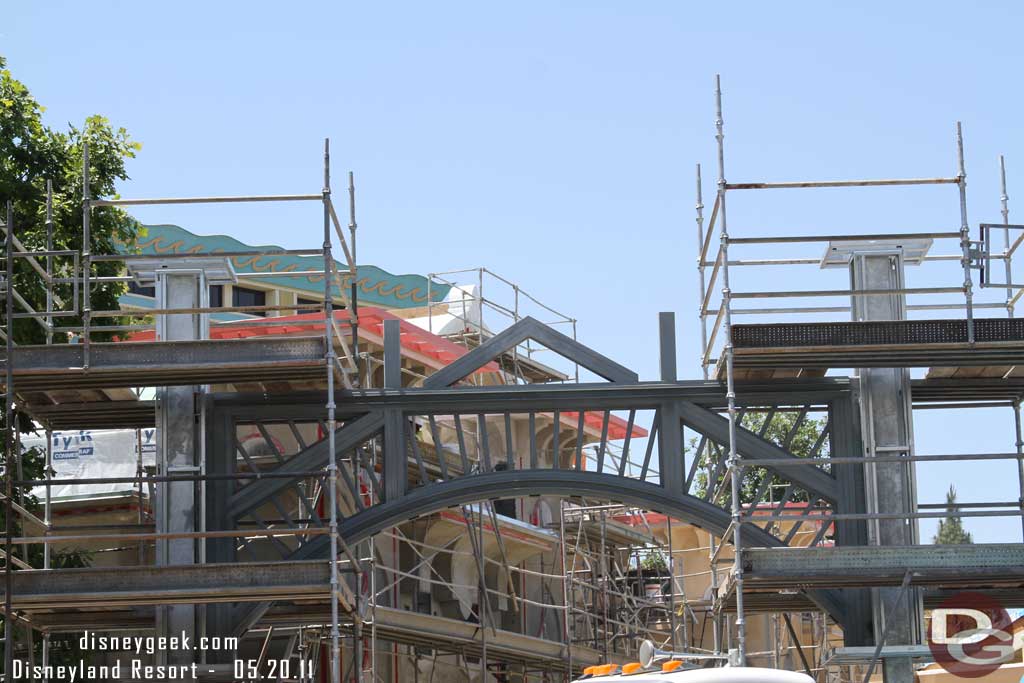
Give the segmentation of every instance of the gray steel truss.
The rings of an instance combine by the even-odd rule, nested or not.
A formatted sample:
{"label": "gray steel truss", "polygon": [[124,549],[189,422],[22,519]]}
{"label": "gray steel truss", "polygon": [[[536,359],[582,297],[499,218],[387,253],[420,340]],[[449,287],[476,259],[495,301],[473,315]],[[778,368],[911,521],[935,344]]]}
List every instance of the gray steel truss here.
{"label": "gray steel truss", "polygon": [[[551,496],[608,500],[663,513],[723,536],[730,526],[730,511],[691,492],[682,430],[691,428],[712,443],[728,443],[727,423],[715,412],[726,404],[725,387],[714,381],[676,381],[670,318],[662,319],[663,360],[661,382],[638,382],[636,374],[532,319],[524,319],[428,378],[421,388],[398,388],[385,329],[385,374],[389,388],[338,391],[335,400],[339,417],[346,422],[335,432],[336,457],[356,510],[340,511],[339,534],[349,548],[400,523],[449,508],[502,497]],[[230,469],[236,461],[233,440],[237,424],[258,424],[284,420],[314,422],[323,420],[322,393],[275,398],[271,396],[225,395],[209,397],[212,425],[208,453]],[[527,339],[535,340],[610,381],[603,383],[550,385],[450,386]],[[222,518],[211,521],[211,528],[235,529],[243,520],[265,522],[252,514],[270,504],[282,510],[281,496],[290,491],[300,476],[324,468],[330,457],[323,438],[265,472],[266,477],[242,484],[219,508]],[[851,511],[860,511],[833,476],[817,466],[777,464],[798,456],[750,431],[741,428],[738,447],[750,460],[772,460],[767,469],[819,501]],[[581,417],[585,411],[603,415],[597,463],[585,464],[579,439],[567,465],[538,466],[536,430],[542,416],[559,424],[558,414],[572,412]],[[781,405],[830,408],[850,401],[850,383],[844,379],[822,378],[789,382],[753,383],[743,391],[744,403],[752,408]],[[490,418],[499,423],[513,414],[526,417],[531,429],[522,468],[509,467],[497,470],[482,438],[482,452],[468,453],[464,420],[475,420],[484,429]],[[627,413],[629,430],[640,426],[640,412],[654,413],[647,430],[650,436],[639,478],[624,471],[631,440],[627,435],[621,464],[614,466],[603,458],[611,412]],[[439,459],[440,470],[430,472],[413,433],[416,425],[435,433],[442,418],[455,427],[459,447],[455,465]],[[239,635],[255,625],[271,606],[270,600],[240,605],[221,617],[221,627]],[[321,534],[278,549],[282,560],[298,562],[326,558],[330,540]],[[741,535],[750,546],[779,546],[789,542],[753,521],[741,522]],[[844,624],[847,609],[842,592],[821,590],[808,597]],[[855,426],[837,429],[834,420],[855,417],[849,409],[829,418],[833,433],[854,438]],[[221,543],[217,561],[236,562],[231,546]],[[857,455],[856,444],[836,443],[841,454]]]}

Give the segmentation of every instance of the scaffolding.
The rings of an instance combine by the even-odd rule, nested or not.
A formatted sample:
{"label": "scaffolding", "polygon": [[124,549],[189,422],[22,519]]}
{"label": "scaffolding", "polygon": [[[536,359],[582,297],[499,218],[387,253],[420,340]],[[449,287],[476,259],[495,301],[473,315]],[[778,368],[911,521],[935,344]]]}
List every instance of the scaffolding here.
{"label": "scaffolding", "polygon": [[[427,274],[427,331],[445,336],[470,349],[481,345],[497,331],[528,316],[535,316],[554,329],[571,331],[571,339],[577,339],[577,320],[544,303],[528,292],[519,284],[485,267],[478,267]],[[548,350],[526,341],[512,349],[507,365],[509,379],[522,378],[526,381],[569,380],[570,376],[544,364],[540,360]],[[451,287],[449,296],[443,301],[434,301],[430,294],[435,282]],[[450,316],[459,322],[455,329],[449,331],[441,320],[434,320],[442,316]],[[572,364],[572,377],[575,382],[580,382],[579,364]],[[453,277],[472,277],[472,285],[460,285]]]}
{"label": "scaffolding", "polygon": [[[332,201],[329,146],[325,141],[322,191],[316,194],[144,199],[92,198],[85,150],[82,249],[53,249],[52,189],[48,189],[45,250],[29,251],[19,241],[11,207],[4,224],[5,456],[5,663],[9,672],[17,625],[42,630],[44,664],[51,632],[80,628],[153,628],[152,609],[188,600],[206,604],[215,622],[228,600],[241,606],[224,619],[253,646],[257,670],[283,660],[299,680],[376,681],[387,673],[504,681],[568,680],[590,663],[636,659],[641,640],[688,657],[799,667],[822,680],[843,665],[842,681],[862,676],[897,649],[882,636],[866,655],[846,646],[854,631],[833,588],[870,586],[909,595],[921,587],[1019,587],[1020,547],[960,549],[931,563],[917,549],[868,546],[868,528],[946,516],[944,505],[924,504],[894,514],[855,506],[860,472],[927,462],[1017,461],[1020,500],[957,503],[961,517],[1024,517],[1024,459],[1019,406],[1024,386],[1011,372],[1024,357],[1013,311],[1023,289],[1013,282],[1012,258],[1024,235],[1014,238],[1002,162],[1002,223],[982,224],[978,241],[969,235],[962,135],[957,127],[958,175],[934,178],[786,183],[726,182],[721,87],[716,83],[717,193],[706,226],[699,164],[696,210],[702,381],[677,379],[673,315],[661,314],[661,377],[652,383],[577,341],[576,321],[485,268],[430,274],[424,306],[361,323],[358,299],[354,176],[348,175],[349,220],[344,227]],[[153,255],[93,253],[89,222],[94,211],[138,205],[320,201],[324,242],[319,248]],[[738,190],[956,184],[960,195],[960,230],[884,234],[732,237],[726,222],[726,194]],[[285,276],[323,278],[323,303],[252,306],[161,306],[142,311],[91,310],[96,286],[134,281],[154,262],[277,256],[322,256],[323,268],[236,274],[237,279]],[[139,457],[134,476],[59,480],[53,476],[52,427],[149,426],[157,406],[139,386],[219,385],[195,401],[204,457],[192,472],[149,470]],[[1016,418],[1014,453],[914,454],[912,436],[897,446],[860,436],[872,410],[858,379],[825,376],[829,369],[927,366],[938,372],[908,381],[915,408],[1012,407]],[[756,267],[834,265],[845,249],[875,248],[896,240],[902,255],[930,268],[956,268],[956,285],[769,291],[733,291],[737,273]],[[140,509],[134,527],[70,529],[53,523],[52,486],[84,482],[132,484]],[[132,334],[158,330],[167,316],[312,311],[281,337],[140,342]],[[960,295],[963,301],[910,302],[904,311],[963,311],[962,319],[740,325],[733,316],[854,315],[868,298]],[[73,542],[128,544],[140,560],[119,572],[50,570],[51,548]],[[185,481],[203,491],[195,531],[163,532],[144,518],[144,502]],[[48,439],[44,479],[25,479],[14,425],[19,415],[42,422]],[[203,553],[196,565],[149,567],[144,545],[183,538],[198,541]],[[735,249],[829,244],[824,259],[789,253],[738,260]],[[850,305],[740,308],[732,300],[850,298]],[[38,519],[11,495],[14,487],[44,487],[44,518]],[[13,287],[18,276],[37,278],[46,294],[40,311]],[[16,345],[14,324],[21,319],[45,332],[46,344]],[[751,646],[748,618],[764,614],[766,646]],[[28,571],[28,546],[43,546],[45,577]],[[406,348],[425,340],[448,344],[436,358]],[[44,530],[41,536],[12,532],[15,514]],[[688,547],[673,540],[684,525],[705,534]],[[270,318],[243,320],[252,331],[282,326]],[[909,558],[919,571],[912,581],[892,567]],[[958,245],[957,253],[928,254],[932,243]],[[59,390],[72,398],[43,405],[38,398]],[[97,263],[123,267],[117,275],[96,275]],[[875,569],[871,575],[849,569],[853,557]],[[547,364],[546,353],[563,357],[564,371]],[[1010,323],[979,314],[1006,309]],[[943,334],[941,350],[917,350]],[[948,565],[980,566],[950,577]],[[341,268],[332,257],[336,244],[345,254]],[[449,287],[443,301],[431,289]]]}
{"label": "scaffolding", "polygon": [[[1013,281],[1012,258],[1024,237],[1010,238],[1020,228],[1009,223],[1004,159],[999,156],[1002,223],[980,225],[978,241],[971,238],[967,210],[963,136],[960,121],[956,125],[956,175],[897,179],[738,183],[726,181],[721,83],[716,75],[715,102],[718,167],[717,190],[709,221],[705,228],[701,165],[696,166],[696,204],[698,296],[701,343],[700,363],[704,378],[714,377],[727,385],[729,433],[728,448],[714,450],[702,443],[698,452],[726,475],[708,473],[709,482],[729,480],[716,495],[728,490],[732,521],[728,530],[733,550],[724,593],[719,593],[716,569],[713,612],[719,612],[727,600],[735,613],[735,645],[740,663],[745,662],[744,545],[740,532],[744,525],[817,522],[820,530],[808,546],[819,546],[831,524],[856,521],[876,526],[885,520],[902,521],[916,528],[917,520],[946,517],[953,509],[958,517],[1019,517],[1024,524],[1024,461],[1021,449],[1021,387],[1010,378],[1015,373],[995,360],[984,362],[981,354],[987,341],[1020,338],[1014,327],[1009,337],[992,336],[990,321],[978,317],[980,312],[1003,310],[1011,320],[1024,289]],[[740,486],[745,474],[767,465],[786,465],[792,459],[746,459],[737,449],[737,430],[746,409],[737,409],[737,394],[742,395],[744,382],[823,376],[829,368],[893,366],[939,366],[948,358],[951,368],[933,367],[928,380],[914,380],[914,409],[1011,407],[1014,415],[1015,452],[960,454],[914,454],[912,436],[909,445],[892,446],[866,442],[870,465],[861,457],[819,457],[815,451],[796,461],[801,467],[828,468],[865,465],[871,477],[877,465],[890,463],[909,468],[912,478],[916,462],[1017,461],[1019,500],[916,505],[907,513],[842,512],[822,501],[799,512],[785,511],[788,493],[766,513],[758,509],[766,490],[756,491],[753,502],[741,501]],[[731,191],[810,188],[852,188],[955,185],[959,196],[959,230],[870,234],[734,236],[727,227],[726,200]],[[836,314],[858,315],[859,305],[870,297],[926,297],[959,293],[963,300],[901,304],[905,312],[958,311],[964,323],[941,338],[921,339],[921,343],[944,341],[962,342],[963,354],[914,360],[888,353],[885,346],[870,347],[880,358],[865,363],[865,357],[837,350],[827,358],[811,345],[869,344],[861,339],[842,342],[811,334],[816,323],[804,323],[736,326],[734,316],[814,316],[816,320]],[[895,248],[908,263],[959,266],[960,284],[941,286],[866,288],[853,280],[849,288],[831,289],[734,291],[729,284],[732,268],[827,266],[841,264],[845,251]],[[788,249],[809,244],[828,245],[824,257],[805,257],[784,252],[759,253],[754,258],[738,258],[730,252],[736,248],[783,246]],[[867,682],[884,650],[899,654],[904,644],[888,647],[884,634],[871,655],[860,660]],[[971,271],[980,271],[980,286],[1006,293],[1003,301],[978,300]],[[911,340],[882,325],[872,343],[885,345]],[[805,305],[807,299],[848,297],[849,305]],[[959,249],[947,254],[928,254],[931,244],[954,243]],[[737,308],[734,302],[768,300],[767,305]],[[710,547],[714,564],[722,547],[712,537]],[[773,347],[762,364],[755,362],[763,347]],[[940,379],[954,376],[964,377],[961,387]],[[819,323],[817,329],[835,332],[841,326]],[[717,226],[718,246],[714,256],[709,256]],[[994,247],[994,234],[1003,233],[1002,248]],[[796,306],[778,306],[774,301],[797,300]],[[970,373],[959,365],[986,366]],[[723,646],[716,637],[715,651]]]}
{"label": "scaffolding", "polygon": [[[5,671],[10,673],[14,654],[13,566],[28,569],[28,543],[43,543],[44,552],[43,569],[50,569],[51,544],[83,537],[51,535],[52,433],[48,427],[44,481],[26,482],[22,472],[16,423],[20,412],[15,403],[15,320],[28,319],[44,328],[47,346],[54,344],[54,335],[66,336],[80,348],[80,371],[87,375],[93,362],[94,334],[129,333],[158,329],[154,324],[106,324],[101,321],[181,314],[204,315],[215,312],[262,314],[284,310],[311,310],[323,313],[325,354],[319,364],[326,366],[327,433],[333,456],[335,429],[334,383],[337,378],[347,390],[359,385],[358,295],[355,259],[356,220],[354,175],[348,173],[350,220],[346,236],[331,197],[329,140],[324,140],[323,189],[317,194],[222,196],[175,198],[104,199],[91,197],[88,141],[83,144],[82,203],[82,250],[53,250],[53,182],[46,180],[46,250],[30,251],[18,240],[12,203],[8,201],[4,232],[4,275],[2,292],[6,308],[1,333],[5,342],[5,519]],[[323,242],[321,248],[214,252],[209,255],[221,259],[291,255],[323,257],[323,270],[279,272],[274,275],[301,277],[320,276],[324,282],[324,302],[311,304],[210,307],[161,307],[138,312],[122,310],[92,310],[92,288],[109,283],[136,282],[139,275],[94,276],[93,264],[116,262],[129,271],[134,263],[153,260],[152,256],[137,254],[92,254],[91,213],[98,208],[173,204],[248,203],[252,202],[320,202],[323,207]],[[45,289],[46,310],[38,311],[15,289],[16,262],[20,258],[40,277]],[[14,484],[38,484],[45,487],[44,519],[40,520],[13,499]],[[338,563],[331,562],[332,611],[330,625],[332,670],[337,681],[339,660]],[[124,535],[88,535],[89,540],[138,540],[141,560],[144,541],[185,537],[200,539],[218,536],[205,530],[192,534],[135,533]],[[14,514],[41,525],[49,534],[41,539],[21,539],[24,558],[15,556]],[[333,556],[338,557],[337,506],[333,500],[337,487],[337,466],[331,461],[326,468],[331,511],[328,530]],[[177,482],[206,482],[212,479],[203,471],[197,476],[143,476],[140,445],[138,475],[140,528],[144,478],[150,485]],[[342,275],[332,255],[335,236],[344,254],[352,284],[348,293],[341,286]],[[333,308],[338,297],[347,311],[351,344],[339,328]],[[193,259],[200,255],[194,254],[163,254],[159,260]],[[59,325],[54,319],[81,318],[81,324]],[[43,667],[48,666],[48,635],[43,644]],[[358,564],[342,540],[341,547],[359,572]],[[55,290],[61,286],[72,288],[67,300]],[[240,279],[267,274],[235,274]],[[244,539],[248,534],[241,530],[231,535]],[[108,478],[90,480],[95,483],[117,481]],[[319,530],[306,528],[302,533],[313,534]],[[343,350],[340,359],[336,353],[335,344]],[[134,392],[130,399],[138,400],[142,393]]]}
{"label": "scaffolding", "polygon": [[[431,374],[396,361],[400,321],[384,320],[383,351],[375,354],[360,338],[355,261],[355,186],[349,173],[349,229],[347,240],[331,197],[329,143],[325,142],[323,190],[320,194],[104,200],[83,192],[83,249],[53,250],[52,189],[47,192],[47,250],[31,252],[18,241],[11,211],[5,224],[5,283],[14,282],[15,259],[23,260],[45,289],[46,309],[36,310],[12,288],[6,289],[5,342],[14,349],[13,322],[24,319],[46,331],[46,345],[18,350],[62,368],[75,378],[71,403],[46,411],[37,403],[14,404],[23,384],[35,401],[52,389],[46,371],[33,375],[10,349],[4,361],[9,409],[41,420],[46,428],[46,463],[43,480],[27,480],[17,468],[19,447],[6,444],[5,486],[39,486],[45,491],[44,518],[38,519],[7,496],[6,507],[44,529],[42,536],[7,532],[4,546],[8,564],[31,567],[15,550],[41,544],[47,571],[54,546],[75,542],[122,544],[137,551],[139,571],[146,568],[146,546],[166,540],[229,541],[258,561],[263,543],[284,549],[322,539],[329,547],[327,611],[292,626],[296,617],[266,616],[246,632],[259,640],[256,667],[282,660],[305,681],[319,675],[321,654],[331,680],[377,680],[380,661],[400,659],[396,643],[430,643],[437,663],[445,640],[409,630],[389,594],[416,572],[398,567],[381,546],[394,542],[422,558],[436,551],[397,526],[349,546],[339,531],[340,514],[383,503],[390,483],[381,477],[388,440],[378,436],[351,450],[351,459],[335,460],[337,433],[351,420],[346,406],[339,421],[337,393],[375,386],[375,369],[382,370],[385,389],[423,383]],[[481,625],[478,641],[470,639],[455,648],[456,668],[530,678],[541,669],[567,677],[598,658],[635,656],[638,640],[664,630],[662,600],[641,595],[634,567],[650,541],[633,537],[641,546],[613,545],[608,536],[610,508],[600,510],[557,498],[561,525],[567,510],[572,520],[539,570],[506,559],[500,524],[492,502],[461,508],[479,578],[476,589],[485,596],[471,616]],[[294,455],[277,436],[281,424],[255,422],[265,451],[258,457],[240,449],[245,465],[236,471],[163,472],[144,466],[139,445],[135,477],[54,478],[51,425],[125,426],[138,428],[151,423],[155,404],[141,388],[148,382],[226,384],[236,381],[315,381],[315,385],[326,387],[325,419],[285,422],[300,451],[308,449],[311,424],[331,455],[323,468],[267,470]],[[324,241],[321,248],[160,254],[98,254],[91,251],[90,216],[98,209],[144,205],[321,201]],[[546,428],[573,440],[543,456],[640,479],[659,476],[651,444],[634,455],[616,445],[616,429],[632,436],[637,411],[632,411],[624,429],[611,410],[424,416],[409,423],[426,438],[410,435],[410,472],[444,479],[493,469],[487,429],[509,433],[511,423],[530,427],[530,465],[536,466],[540,453],[535,437]],[[176,307],[166,303],[144,310],[93,310],[92,291],[104,285],[139,281],[138,268],[212,257],[229,260],[282,256],[323,256],[324,268],[235,274],[237,279],[284,276],[324,278],[323,303]],[[233,345],[210,342],[135,342],[132,335],[160,330],[159,319],[175,315],[204,316],[216,312],[262,315],[292,310],[320,313],[324,341],[278,372],[264,342],[238,367]],[[253,510],[232,529],[207,529],[203,515],[195,532],[161,532],[144,516],[159,487],[188,482],[200,487],[294,480],[295,499],[286,504],[274,500],[274,519]],[[439,313],[456,315],[463,328],[448,337],[468,350],[482,347],[510,324],[530,324],[538,311],[555,317],[544,328],[565,327],[576,341],[576,321],[541,302],[514,283],[481,267],[472,271],[480,288],[470,295],[462,288],[458,307],[427,297],[428,331]],[[131,483],[137,489],[138,519],[134,525],[65,528],[54,524],[51,491],[55,485]],[[568,374],[553,369],[535,358],[551,350],[529,338],[511,346],[498,363],[503,384],[580,381],[580,363],[570,358]],[[487,633],[498,634],[494,601],[509,603],[515,612],[540,614],[541,637],[565,646],[538,659],[529,647],[490,642]],[[83,602],[55,597],[24,603],[7,570],[6,613],[9,634],[19,612],[59,603],[74,609]],[[251,600],[245,589],[231,589],[230,570],[209,563],[182,581],[220,582],[220,593]],[[160,369],[117,371],[133,353],[148,364],[155,346],[178,345]],[[105,588],[108,604],[171,605],[152,582],[152,596],[122,596],[114,585]],[[473,587],[436,577],[427,582],[453,592]],[[117,263],[123,268],[121,275],[96,275],[95,265]],[[492,535],[502,549],[498,559],[483,553],[484,541]],[[349,270],[339,270],[331,254],[338,238]],[[507,577],[507,586],[490,585],[486,577],[497,567]],[[338,326],[338,301],[349,324],[347,336]],[[48,665],[50,629],[44,629],[43,666]],[[442,283],[459,272],[430,275],[427,283]],[[529,598],[524,592],[528,582],[539,582],[540,594]],[[277,320],[245,319],[245,326],[277,325]],[[88,149],[84,150],[83,187],[89,188]],[[498,314],[493,328],[484,323],[484,310]],[[517,674],[508,667],[520,657],[527,662]],[[493,281],[496,294],[484,296],[483,283]],[[14,638],[6,639],[9,672]],[[350,275],[351,292],[340,286],[344,275]],[[599,514],[598,532],[591,525],[590,514]],[[400,657],[421,658],[414,647]],[[27,372],[26,382],[16,384],[16,373]],[[327,520],[318,518],[326,504],[331,508]],[[552,614],[562,627],[550,631]],[[200,602],[203,589],[189,588]],[[138,581],[158,581],[138,572]],[[177,354],[192,356],[176,365]],[[195,348],[210,359],[197,360]],[[118,341],[96,341],[114,334]],[[133,617],[116,625],[137,624]]]}

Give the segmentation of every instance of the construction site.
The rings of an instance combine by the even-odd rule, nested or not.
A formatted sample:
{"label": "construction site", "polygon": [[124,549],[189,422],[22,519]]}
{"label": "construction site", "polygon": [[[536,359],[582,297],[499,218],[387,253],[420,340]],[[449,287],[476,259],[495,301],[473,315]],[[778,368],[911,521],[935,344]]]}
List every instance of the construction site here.
{"label": "construction site", "polygon": [[[82,249],[53,243],[51,207],[70,198],[47,194],[48,243],[37,248],[19,240],[19,225],[34,219],[5,206],[0,321],[4,350],[4,680],[68,681],[67,643],[84,643],[79,680],[264,680],[335,683],[555,683],[639,662],[644,641],[687,667],[754,666],[805,673],[819,683],[959,681],[956,665],[937,654],[928,628],[933,611],[967,594],[1011,612],[1024,607],[1024,320],[1015,316],[1024,281],[1012,268],[1024,228],[1011,222],[1005,168],[988,204],[968,209],[963,130],[949,122],[949,167],[918,178],[735,181],[729,177],[722,88],[716,77],[712,106],[717,159],[693,166],[693,219],[680,220],[677,243],[699,284],[699,299],[637,324],[637,333],[657,339],[659,377],[645,377],[587,345],[569,305],[535,298],[530,286],[482,267],[401,276],[359,261],[359,235],[356,175],[334,173],[329,141],[307,177],[323,179],[304,194],[181,197],[125,198],[93,194],[87,146],[81,180]],[[909,193],[936,184],[949,190],[949,227],[903,226],[900,231],[821,234],[747,234],[727,223],[727,203],[740,193],[843,191]],[[198,235],[175,225],[148,225],[136,243],[96,251],[89,225],[114,207],[302,201],[322,207],[322,222],[292,227],[309,248],[252,246],[228,223],[216,235]],[[1018,490],[1017,499],[920,503],[918,469],[928,462],[968,467],[994,460]],[[970,429],[973,409],[997,410],[1006,420],[1001,452],[923,452],[915,446],[915,417],[944,409],[952,429]],[[918,527],[950,516],[1000,519],[1006,542],[934,546]],[[1019,681],[1024,669],[1018,648],[983,680]],[[118,308],[94,309],[92,292],[114,282],[125,286]],[[676,320],[700,340],[700,358],[680,359]],[[801,289],[776,289],[779,268],[807,282]],[[191,645],[138,648],[138,638],[191,640]],[[25,475],[28,458],[42,458],[42,479]],[[83,567],[63,561],[71,550],[88,554]],[[30,330],[47,343],[21,343]]]}

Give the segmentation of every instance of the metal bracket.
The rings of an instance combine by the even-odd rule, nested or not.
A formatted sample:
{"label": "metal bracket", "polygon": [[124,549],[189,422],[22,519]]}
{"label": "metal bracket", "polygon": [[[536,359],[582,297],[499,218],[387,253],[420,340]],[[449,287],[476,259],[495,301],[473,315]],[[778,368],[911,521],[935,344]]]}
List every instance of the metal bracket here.
{"label": "metal bracket", "polygon": [[972,266],[980,270],[980,287],[1009,288],[1017,289],[1024,288],[1024,283],[1000,282],[993,281],[991,274],[993,270],[992,263],[994,256],[1002,261],[1011,257],[1019,239],[1013,240],[1013,244],[1004,251],[993,251],[992,238],[992,230],[1004,230],[1008,235],[1012,232],[1021,232],[1021,237],[1024,237],[1024,225],[1018,224],[988,223],[979,224],[980,241],[970,243],[980,245],[980,252],[977,257],[978,261],[977,265],[972,264],[975,258],[975,252],[971,251]]}

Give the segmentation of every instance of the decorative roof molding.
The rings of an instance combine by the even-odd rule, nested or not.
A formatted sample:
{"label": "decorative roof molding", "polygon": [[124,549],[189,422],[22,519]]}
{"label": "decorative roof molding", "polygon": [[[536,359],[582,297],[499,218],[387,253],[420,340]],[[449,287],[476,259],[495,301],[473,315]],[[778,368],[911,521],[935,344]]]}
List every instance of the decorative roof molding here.
{"label": "decorative roof molding", "polygon": [[[249,245],[227,235],[196,235],[176,225],[144,225],[145,234],[140,235],[132,252],[157,255],[172,253],[215,253],[229,251],[276,251],[282,248],[275,245]],[[359,302],[391,308],[412,308],[426,305],[428,292],[428,278],[417,274],[396,275],[371,265],[359,265],[358,271]],[[322,258],[315,256],[274,255],[233,257],[231,261],[237,273],[323,270]],[[311,298],[323,297],[323,275],[260,278],[260,282],[309,293]],[[430,299],[435,302],[443,300],[451,289],[450,285],[434,282],[429,285]],[[347,295],[351,282],[351,274],[341,273],[341,285]],[[339,272],[348,267],[336,261]],[[336,287],[336,295],[341,296]]]}

